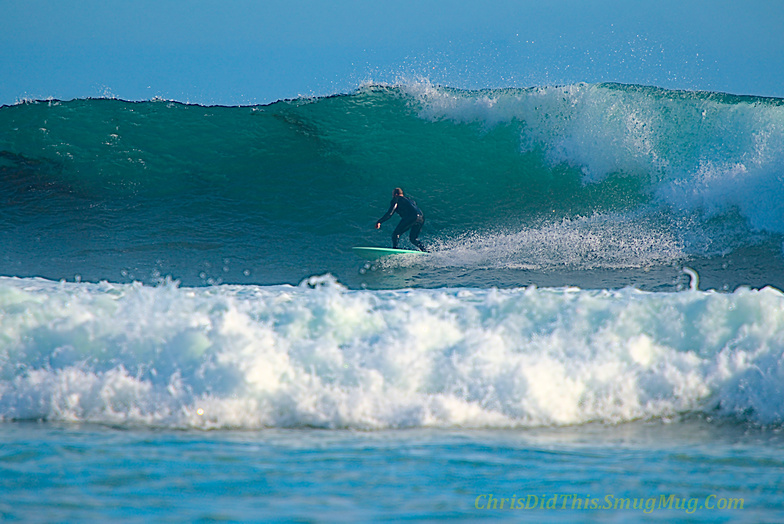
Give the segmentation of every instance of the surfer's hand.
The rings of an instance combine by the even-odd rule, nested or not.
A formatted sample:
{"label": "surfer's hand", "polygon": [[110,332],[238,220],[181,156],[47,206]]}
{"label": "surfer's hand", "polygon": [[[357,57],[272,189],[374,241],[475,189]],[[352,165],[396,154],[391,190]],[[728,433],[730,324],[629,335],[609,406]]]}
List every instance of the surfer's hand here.
{"label": "surfer's hand", "polygon": [[376,230],[377,229],[380,229],[381,225],[380,221],[379,223],[378,221],[375,225]]}

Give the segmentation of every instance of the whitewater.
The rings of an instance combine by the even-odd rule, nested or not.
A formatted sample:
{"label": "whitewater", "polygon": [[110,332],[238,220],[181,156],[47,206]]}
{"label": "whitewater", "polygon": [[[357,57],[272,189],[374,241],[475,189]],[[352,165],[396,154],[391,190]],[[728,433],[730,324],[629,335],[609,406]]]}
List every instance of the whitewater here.
{"label": "whitewater", "polygon": [[[582,84],[511,89],[460,90],[420,80],[392,85],[366,84],[349,93],[234,107],[192,105],[166,100],[93,99],[30,101],[0,108],[0,430],[9,446],[0,449],[1,487],[13,504],[0,500],[0,516],[25,520],[180,519],[371,521],[382,518],[518,520],[522,514],[478,507],[492,497],[613,501],[619,497],[684,502],[656,506],[656,516],[704,521],[779,520],[784,510],[780,498],[784,379],[784,100],[617,84]],[[368,264],[351,253],[352,245],[388,246],[392,227],[374,230],[394,187],[403,187],[425,211],[427,257],[396,257]],[[535,517],[554,520],[640,519],[634,508],[568,508],[548,513],[543,503]],[[38,514],[35,485],[53,504]],[[224,493],[202,509],[203,493]],[[180,492],[177,503],[159,494]]]}
{"label": "whitewater", "polygon": [[781,349],[784,339],[784,297],[777,289],[741,289],[731,295],[693,290],[659,295],[634,290],[584,291],[575,288],[502,290],[350,291],[329,278],[312,278],[297,287],[220,286],[215,288],[182,288],[171,282],[157,287],[138,285],[53,283],[41,279],[3,279],[0,283],[3,343],[1,410],[5,420],[76,421],[183,428],[235,428],[302,427],[371,429],[418,427],[460,427],[497,428],[579,424],[595,421],[613,423],[696,414],[764,424],[782,424]]}

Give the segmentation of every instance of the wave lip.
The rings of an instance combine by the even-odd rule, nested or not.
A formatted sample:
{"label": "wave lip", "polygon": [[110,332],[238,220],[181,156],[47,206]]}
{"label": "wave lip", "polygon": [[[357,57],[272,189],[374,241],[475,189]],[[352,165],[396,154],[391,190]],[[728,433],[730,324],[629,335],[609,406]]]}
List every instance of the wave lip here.
{"label": "wave lip", "polygon": [[780,425],[784,420],[782,391],[784,334],[784,295],[775,289],[740,289],[730,295],[710,292],[648,293],[630,289],[607,291],[563,289],[348,291],[328,276],[311,278],[299,286],[182,288],[173,283],[152,287],[140,285],[58,283],[37,279],[0,278],[0,416],[4,420],[57,420],[126,425],[207,428],[307,427],[371,429],[413,427],[520,427],[622,422],[693,415],[737,419],[757,424]]}

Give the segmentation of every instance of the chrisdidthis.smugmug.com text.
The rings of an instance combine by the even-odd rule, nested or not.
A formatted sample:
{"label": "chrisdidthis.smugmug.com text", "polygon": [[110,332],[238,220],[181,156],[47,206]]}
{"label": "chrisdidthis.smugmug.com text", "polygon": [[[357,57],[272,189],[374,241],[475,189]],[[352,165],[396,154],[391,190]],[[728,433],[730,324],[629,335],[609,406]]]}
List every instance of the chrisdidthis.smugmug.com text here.
{"label": "chrisdidthis.smugmug.com text", "polygon": [[702,497],[678,497],[673,494],[664,494],[648,497],[620,497],[610,494],[599,497],[584,495],[561,493],[554,494],[525,494],[520,496],[500,497],[494,494],[479,494],[473,502],[476,510],[528,510],[561,511],[565,510],[600,511],[637,510],[646,513],[664,510],[679,510],[690,514],[699,511],[744,510],[744,498],[723,497],[713,494]]}

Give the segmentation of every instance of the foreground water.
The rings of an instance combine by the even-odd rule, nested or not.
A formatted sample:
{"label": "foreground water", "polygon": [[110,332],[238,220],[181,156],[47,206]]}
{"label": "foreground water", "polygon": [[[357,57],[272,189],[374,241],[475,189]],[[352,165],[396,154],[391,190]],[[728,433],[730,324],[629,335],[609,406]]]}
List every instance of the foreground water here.
{"label": "foreground water", "polygon": [[592,424],[575,427],[496,431],[478,430],[413,430],[376,432],[291,430],[193,432],[65,424],[16,423],[2,425],[0,433],[5,444],[0,452],[0,486],[5,496],[0,511],[5,519],[30,522],[115,520],[127,522],[248,521],[366,522],[384,520],[410,520],[585,521],[776,522],[784,517],[781,495],[783,438],[780,432],[697,419],[670,423],[636,423],[614,426]]}
{"label": "foreground water", "polygon": [[[350,94],[249,107],[201,107],[162,101],[77,100],[28,103],[0,108],[0,244],[0,462],[3,517],[27,521],[155,520],[320,521],[403,519],[613,520],[779,521],[784,390],[784,210],[783,206],[784,106],[781,100],[608,84],[462,92],[422,82],[396,86],[366,86]],[[395,186],[403,186],[425,210],[429,256],[366,264],[351,253],[352,245],[388,245],[390,233],[373,230]]]}
{"label": "foreground water", "polygon": [[0,460],[4,517],[23,521],[184,520],[363,522],[387,519],[437,520],[445,518],[553,521],[664,520],[719,522],[773,522],[782,519],[782,348],[784,344],[784,294],[772,288],[721,293],[690,290],[669,293],[568,288],[393,290],[350,290],[323,276],[296,286],[222,286],[183,288],[174,283],[159,285],[54,282],[38,279],[0,279],[3,343]]}

